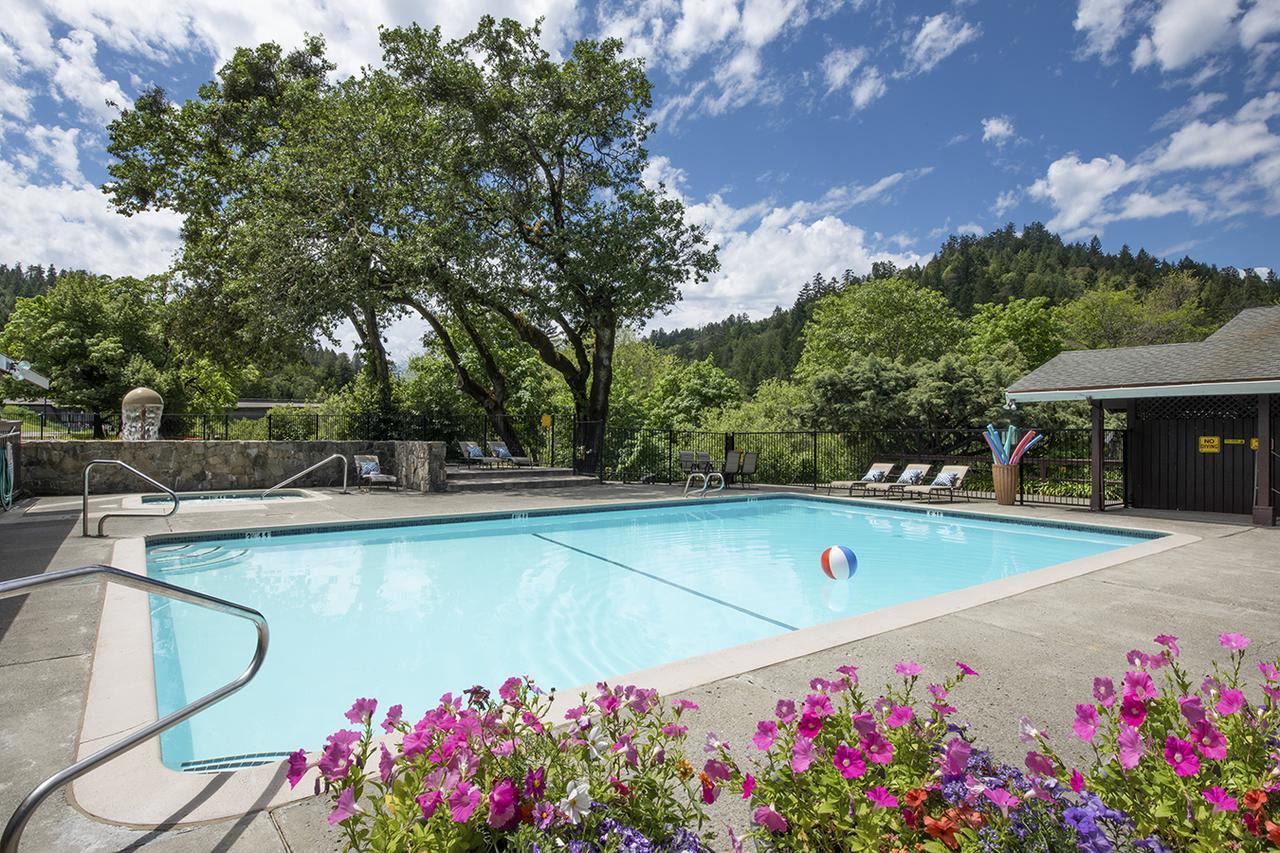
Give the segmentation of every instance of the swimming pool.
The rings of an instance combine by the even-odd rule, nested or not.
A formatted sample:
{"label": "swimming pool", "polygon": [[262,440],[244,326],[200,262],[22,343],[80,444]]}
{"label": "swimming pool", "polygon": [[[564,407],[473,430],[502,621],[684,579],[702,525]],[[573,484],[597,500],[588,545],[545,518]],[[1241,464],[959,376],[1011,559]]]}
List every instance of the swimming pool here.
{"label": "swimming pool", "polygon": [[[597,507],[594,511],[534,512],[478,519],[420,519],[399,523],[158,537],[148,542],[147,568],[149,575],[260,609],[273,632],[270,652],[259,676],[242,691],[162,736],[162,759],[171,768],[209,770],[266,760],[301,746],[316,749],[356,696],[371,696],[419,711],[446,693],[477,683],[494,686],[509,674],[530,674],[546,686],[569,688],[1125,547],[1160,535],[1063,524],[1040,524],[797,496]],[[238,674],[253,650],[253,632],[236,619],[152,597],[152,638],[158,711],[165,714]],[[831,544],[846,544],[858,554],[859,570],[849,582],[832,582],[819,570],[819,554]]]}

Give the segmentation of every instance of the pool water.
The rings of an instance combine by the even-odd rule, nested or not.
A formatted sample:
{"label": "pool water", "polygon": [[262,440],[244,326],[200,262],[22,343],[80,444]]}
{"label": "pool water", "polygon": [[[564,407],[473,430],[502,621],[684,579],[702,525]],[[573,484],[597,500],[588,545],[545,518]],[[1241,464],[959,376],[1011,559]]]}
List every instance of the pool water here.
{"label": "pool water", "polygon": [[[299,747],[317,749],[355,697],[370,696],[418,714],[445,693],[478,683],[494,687],[510,674],[529,674],[545,686],[563,689],[1135,544],[1148,536],[862,506],[842,501],[773,496],[751,500],[732,500],[281,535],[252,534],[149,546],[149,575],[260,609],[270,623],[271,645],[261,673],[243,690],[162,736],[163,758],[173,768],[247,754],[279,754]],[[166,714],[238,675],[252,655],[254,630],[241,620],[153,596],[152,619],[158,710]],[[830,581],[820,569],[819,554],[831,544],[846,544],[857,554],[858,570],[849,581]]]}

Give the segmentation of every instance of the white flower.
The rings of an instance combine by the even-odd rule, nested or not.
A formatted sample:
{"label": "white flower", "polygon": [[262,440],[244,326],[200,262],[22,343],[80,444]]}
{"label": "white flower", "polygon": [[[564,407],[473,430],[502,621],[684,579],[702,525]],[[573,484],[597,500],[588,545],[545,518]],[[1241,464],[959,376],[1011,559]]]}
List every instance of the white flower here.
{"label": "white flower", "polygon": [[571,824],[575,825],[580,821],[581,815],[590,808],[591,800],[588,781],[580,778],[569,783],[566,792],[566,799],[562,800],[559,805],[560,810],[565,813]]}
{"label": "white flower", "polygon": [[1024,715],[1019,719],[1019,737],[1022,742],[1029,743],[1035,743],[1044,733],[1036,728],[1032,723],[1029,717]]}

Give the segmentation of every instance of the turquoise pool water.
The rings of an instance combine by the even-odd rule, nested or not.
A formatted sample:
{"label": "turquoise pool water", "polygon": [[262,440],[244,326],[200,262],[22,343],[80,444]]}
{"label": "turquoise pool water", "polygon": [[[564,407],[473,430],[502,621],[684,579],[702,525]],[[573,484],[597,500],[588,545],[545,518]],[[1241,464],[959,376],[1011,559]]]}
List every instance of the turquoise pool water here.
{"label": "turquoise pool water", "polygon": [[[1115,532],[985,520],[798,497],[767,497],[521,517],[303,533],[169,540],[147,548],[151,576],[258,608],[268,618],[272,642],[263,670],[245,689],[163,736],[161,745],[167,766],[207,768],[227,757],[318,748],[357,696],[375,696],[383,707],[402,702],[408,714],[419,714],[442,694],[478,683],[494,687],[510,674],[530,674],[544,685],[563,689],[1134,544],[1146,537]],[[239,674],[253,651],[253,629],[240,620],[152,597],[152,628],[159,712],[167,713]],[[832,582],[820,571],[819,553],[831,544],[846,544],[858,555],[858,571],[849,582]]]}

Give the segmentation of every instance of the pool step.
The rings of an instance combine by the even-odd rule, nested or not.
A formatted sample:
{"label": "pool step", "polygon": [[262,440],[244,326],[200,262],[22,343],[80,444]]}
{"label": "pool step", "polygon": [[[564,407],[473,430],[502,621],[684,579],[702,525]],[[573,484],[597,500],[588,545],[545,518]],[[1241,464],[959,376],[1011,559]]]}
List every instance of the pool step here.
{"label": "pool step", "polygon": [[450,492],[471,492],[573,487],[596,484],[597,478],[575,475],[569,468],[504,468],[492,469],[448,470],[447,487]]}

